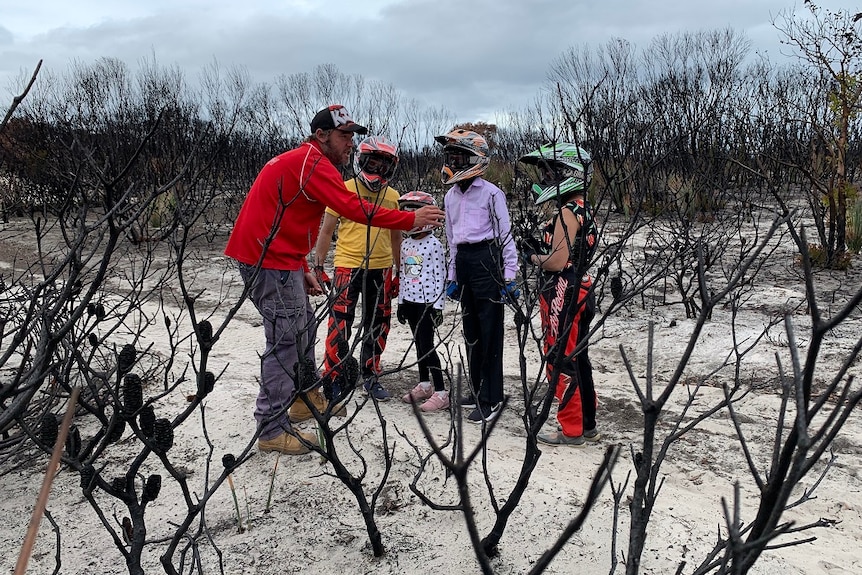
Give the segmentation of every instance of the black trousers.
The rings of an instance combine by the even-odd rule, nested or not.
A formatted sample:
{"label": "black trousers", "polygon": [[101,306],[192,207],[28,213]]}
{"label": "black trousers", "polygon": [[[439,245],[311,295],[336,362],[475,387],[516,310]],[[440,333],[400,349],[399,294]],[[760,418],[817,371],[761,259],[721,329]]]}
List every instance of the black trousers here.
{"label": "black trousers", "polygon": [[441,391],[445,389],[440,359],[434,346],[434,339],[435,327],[432,313],[434,307],[430,304],[405,301],[398,305],[407,320],[413,334],[418,362],[420,381],[433,381],[435,391]]}
{"label": "black trousers", "polygon": [[477,244],[459,244],[456,256],[456,280],[461,290],[462,321],[468,362],[467,370],[471,386],[481,404],[495,404],[503,400],[503,361],[504,309],[501,293],[503,286],[501,249],[495,242],[484,242]]}

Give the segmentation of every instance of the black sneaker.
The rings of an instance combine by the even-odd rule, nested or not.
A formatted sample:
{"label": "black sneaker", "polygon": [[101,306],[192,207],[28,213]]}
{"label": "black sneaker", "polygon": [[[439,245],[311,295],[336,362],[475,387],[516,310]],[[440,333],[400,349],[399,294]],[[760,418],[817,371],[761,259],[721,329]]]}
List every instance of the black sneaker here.
{"label": "black sneaker", "polygon": [[499,414],[501,410],[501,403],[493,404],[487,404],[481,403],[468,415],[467,420],[472,423],[480,424],[481,422],[489,423],[495,419]]}
{"label": "black sneaker", "polygon": [[462,397],[458,401],[458,405],[463,408],[467,408],[474,409],[477,405],[475,397],[472,393],[468,393],[468,394]]}
{"label": "black sneaker", "polygon": [[363,387],[368,394],[378,401],[388,401],[391,397],[388,391],[378,382],[376,378],[368,378],[365,382]]}

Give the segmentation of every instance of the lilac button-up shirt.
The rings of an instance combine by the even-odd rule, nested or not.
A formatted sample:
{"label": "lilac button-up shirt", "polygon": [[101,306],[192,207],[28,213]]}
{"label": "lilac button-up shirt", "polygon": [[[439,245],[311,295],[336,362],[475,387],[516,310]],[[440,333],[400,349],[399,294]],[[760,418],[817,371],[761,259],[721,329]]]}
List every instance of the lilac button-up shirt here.
{"label": "lilac button-up shirt", "polygon": [[504,266],[503,274],[506,281],[514,280],[518,269],[517,253],[512,236],[510,219],[503,191],[493,184],[481,178],[476,178],[464,193],[457,184],[447,191],[444,201],[446,215],[445,227],[449,251],[448,280],[456,281],[455,264],[458,243],[477,243],[487,240],[497,239],[502,248],[502,254]]}

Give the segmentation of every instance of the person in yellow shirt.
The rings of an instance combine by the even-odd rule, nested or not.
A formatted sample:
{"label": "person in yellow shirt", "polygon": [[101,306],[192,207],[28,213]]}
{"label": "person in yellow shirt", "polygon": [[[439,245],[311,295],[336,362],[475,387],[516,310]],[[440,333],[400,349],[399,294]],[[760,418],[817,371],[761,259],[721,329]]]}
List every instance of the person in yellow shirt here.
{"label": "person in yellow shirt", "polygon": [[[391,300],[398,295],[398,274],[392,271],[400,269],[401,232],[380,228],[343,218],[333,210],[327,208],[315,249],[315,271],[325,282],[329,279],[323,267],[336,231],[337,235],[334,257],[334,273],[329,293],[331,307],[326,341],[323,379],[332,382],[335,400],[350,390],[342,388],[339,369],[348,352],[357,304],[361,298],[360,366],[365,391],[378,401],[387,401],[391,396],[379,382],[380,360],[390,328]],[[397,148],[381,136],[371,136],[360,142],[354,158],[355,177],[346,181],[345,186],[369,203],[374,208],[398,208],[399,192],[388,185],[398,166]],[[291,421],[299,421],[312,417],[306,406],[295,403],[291,409]]]}

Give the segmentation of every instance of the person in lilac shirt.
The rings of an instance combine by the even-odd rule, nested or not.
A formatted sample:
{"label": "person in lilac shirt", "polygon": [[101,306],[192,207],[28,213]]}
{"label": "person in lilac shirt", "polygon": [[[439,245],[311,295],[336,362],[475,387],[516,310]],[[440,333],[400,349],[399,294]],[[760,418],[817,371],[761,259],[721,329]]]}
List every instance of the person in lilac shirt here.
{"label": "person in lilac shirt", "polygon": [[461,302],[463,330],[467,351],[468,372],[470,387],[459,401],[462,407],[472,409],[467,420],[476,424],[491,422],[499,413],[503,396],[503,363],[504,303],[506,299],[515,300],[520,296],[515,280],[518,267],[518,256],[511,232],[510,219],[503,190],[482,178],[490,163],[489,148],[485,138],[474,131],[456,129],[434,139],[443,146],[444,160],[441,176],[444,184],[454,184],[446,193],[444,201],[446,216],[445,227],[449,250],[447,297]]}

